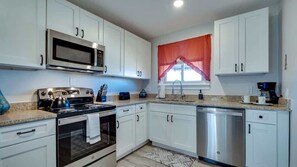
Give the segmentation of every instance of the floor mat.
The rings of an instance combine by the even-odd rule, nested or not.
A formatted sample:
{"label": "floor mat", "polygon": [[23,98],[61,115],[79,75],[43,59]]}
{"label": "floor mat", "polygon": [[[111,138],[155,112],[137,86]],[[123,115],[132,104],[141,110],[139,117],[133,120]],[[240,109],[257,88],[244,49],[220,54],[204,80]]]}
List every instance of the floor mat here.
{"label": "floor mat", "polygon": [[192,158],[188,156],[172,152],[164,149],[154,147],[151,152],[146,153],[144,156],[145,157],[149,159],[153,160],[167,166],[172,167],[191,167],[195,160],[195,158]]}

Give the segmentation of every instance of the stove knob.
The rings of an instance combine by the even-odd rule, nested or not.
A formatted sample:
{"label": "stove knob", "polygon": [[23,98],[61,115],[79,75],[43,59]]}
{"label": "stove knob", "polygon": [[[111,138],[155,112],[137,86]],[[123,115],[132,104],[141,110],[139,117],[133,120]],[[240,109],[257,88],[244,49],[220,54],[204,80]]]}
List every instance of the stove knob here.
{"label": "stove knob", "polygon": [[49,96],[52,96],[53,94],[52,90],[51,92],[50,90],[48,93]]}
{"label": "stove knob", "polygon": [[90,94],[93,95],[93,91],[90,91]]}
{"label": "stove knob", "polygon": [[91,92],[88,90],[87,89],[86,94],[89,94]]}
{"label": "stove knob", "polygon": [[46,94],[46,92],[44,91],[40,93],[42,94],[40,95],[45,96]]}

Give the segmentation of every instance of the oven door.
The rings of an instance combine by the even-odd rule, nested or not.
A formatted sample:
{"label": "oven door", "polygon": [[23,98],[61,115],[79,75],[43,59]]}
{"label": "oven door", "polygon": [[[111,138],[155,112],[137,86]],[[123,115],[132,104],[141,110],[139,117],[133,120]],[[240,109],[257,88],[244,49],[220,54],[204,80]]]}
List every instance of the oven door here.
{"label": "oven door", "polygon": [[[116,118],[115,114],[111,114],[113,115],[100,116],[100,123],[101,141],[94,144],[90,144],[86,142],[86,116],[84,115],[77,116],[64,118],[58,120],[57,139],[57,147],[58,154],[57,152],[58,167],[71,166],[75,165],[77,161],[81,160],[81,159],[85,158],[82,166],[85,166],[101,159],[106,154],[111,154],[115,152],[116,136]],[[93,155],[86,161],[85,157],[90,156],[88,155]],[[105,150],[104,154],[99,152]],[[98,155],[103,156],[98,158]],[[110,152],[106,152],[107,149]],[[72,163],[74,165],[68,165]]]}
{"label": "oven door", "polygon": [[63,67],[68,68],[85,70],[92,71],[104,71],[104,46],[74,37],[52,30],[47,31],[48,34],[47,39],[48,37],[47,44],[48,49],[47,52],[47,65],[51,67],[53,66],[62,69]]}

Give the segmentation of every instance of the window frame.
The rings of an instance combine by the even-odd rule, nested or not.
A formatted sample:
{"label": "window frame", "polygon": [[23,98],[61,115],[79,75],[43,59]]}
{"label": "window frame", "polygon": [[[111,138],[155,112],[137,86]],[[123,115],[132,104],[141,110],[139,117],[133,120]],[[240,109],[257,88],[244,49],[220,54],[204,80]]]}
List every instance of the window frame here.
{"label": "window frame", "polygon": [[[202,76],[201,75],[202,79],[201,81],[184,81],[184,68],[185,64],[184,62],[180,60],[181,61],[177,61],[177,64],[181,64],[181,81],[184,86],[193,86],[210,87],[210,81],[208,81]],[[163,84],[164,82],[166,86],[169,86],[173,84],[175,82],[173,81],[167,81],[167,74],[162,78]]]}

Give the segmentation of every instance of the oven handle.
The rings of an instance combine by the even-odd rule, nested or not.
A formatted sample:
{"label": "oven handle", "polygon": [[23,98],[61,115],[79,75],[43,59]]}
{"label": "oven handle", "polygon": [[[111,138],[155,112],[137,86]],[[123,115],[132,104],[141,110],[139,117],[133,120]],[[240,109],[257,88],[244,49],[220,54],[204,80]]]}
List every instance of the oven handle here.
{"label": "oven handle", "polygon": [[[87,119],[87,115],[84,114],[84,115],[75,116],[63,118],[58,119],[58,126],[60,126],[74,123],[84,121],[88,120]],[[104,111],[100,112],[100,118],[103,117],[111,115],[115,115],[116,114],[115,110],[107,110],[109,111]]]}

